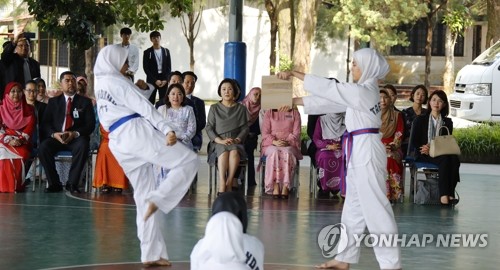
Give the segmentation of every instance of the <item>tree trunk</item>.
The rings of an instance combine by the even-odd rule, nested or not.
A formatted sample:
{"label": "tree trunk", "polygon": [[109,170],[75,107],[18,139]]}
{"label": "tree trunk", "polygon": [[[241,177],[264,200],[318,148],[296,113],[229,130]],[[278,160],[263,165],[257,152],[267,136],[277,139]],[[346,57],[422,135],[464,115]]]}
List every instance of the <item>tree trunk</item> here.
{"label": "tree trunk", "polygon": [[500,39],[500,0],[487,0],[487,13],[488,27],[486,39],[486,46],[487,48],[491,46]]}
{"label": "tree trunk", "polygon": [[292,34],[295,27],[294,22],[292,16],[293,1],[287,0],[279,0],[278,9],[277,11],[278,15],[278,26],[279,48],[279,55],[287,56],[287,57],[292,60],[294,41]]}
{"label": "tree trunk", "polygon": [[90,97],[95,97],[94,84],[94,80],[93,65],[95,57],[95,53],[94,53],[97,48],[97,45],[85,51],[85,73],[87,76],[88,83],[87,90],[87,95]]}
{"label": "tree trunk", "polygon": [[270,0],[266,0],[265,3],[266,10],[268,14],[270,21],[270,49],[271,47],[269,59],[270,57],[270,74],[274,74],[272,67],[276,67],[277,66],[276,55],[276,51],[277,45],[276,47],[277,40],[278,24],[277,13],[275,8],[275,4]]}
{"label": "tree trunk", "polygon": [[427,32],[425,50],[425,77],[424,84],[428,89],[430,86],[430,81],[429,77],[431,70],[432,47],[432,42],[433,32],[435,21],[434,14],[431,10],[431,12],[427,14],[426,20],[427,24]]}
{"label": "tree trunk", "polygon": [[[317,10],[321,2],[320,0],[316,0],[310,1],[299,1],[297,13],[297,27],[296,31],[301,34],[296,35],[292,61],[293,59],[295,70],[307,73],[310,68],[310,58],[311,46],[316,26],[317,18]],[[294,79],[294,96],[304,96],[306,94],[301,83],[298,83],[296,79]]]}
{"label": "tree trunk", "polygon": [[455,77],[454,64],[454,49],[457,37],[457,34],[452,33],[448,27],[446,28],[445,51],[445,64],[443,78],[444,91],[448,94],[451,94],[454,90],[454,81]]}
{"label": "tree trunk", "polygon": [[85,50],[78,48],[71,47],[70,50],[70,54],[69,69],[77,76],[81,76],[85,75]]}

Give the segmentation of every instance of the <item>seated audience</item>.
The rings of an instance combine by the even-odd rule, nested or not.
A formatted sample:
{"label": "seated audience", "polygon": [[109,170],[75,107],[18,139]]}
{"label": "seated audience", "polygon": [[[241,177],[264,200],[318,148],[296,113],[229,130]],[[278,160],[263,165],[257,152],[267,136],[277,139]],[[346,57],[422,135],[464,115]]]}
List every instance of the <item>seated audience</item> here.
{"label": "seated audience", "polygon": [[[206,121],[205,102],[201,99],[193,95],[193,92],[197,81],[197,77],[195,73],[191,71],[187,71],[182,73],[182,79],[184,88],[186,92],[186,101],[190,101],[187,104],[193,107],[196,119],[196,133],[192,140],[194,152],[198,152],[201,148],[203,141],[202,131],[206,125]],[[235,81],[239,91],[239,87]]]}
{"label": "seated audience", "polygon": [[446,93],[441,90],[436,90],[430,95],[428,104],[429,114],[416,118],[413,134],[413,145],[416,149],[417,155],[417,161],[429,162],[438,165],[439,180],[438,181],[441,205],[453,205],[459,203],[455,196],[455,188],[460,179],[459,171],[460,163],[459,159],[457,155],[445,155],[434,157],[429,157],[430,144],[431,140],[436,136],[447,134],[447,130],[440,127],[447,127],[451,135],[453,131],[453,123],[451,119],[447,117],[449,110],[449,105]]}
{"label": "seated audience", "polygon": [[385,90],[386,90],[390,97],[391,101],[392,105],[393,103],[393,108],[394,110],[399,112],[400,111],[396,106],[397,96],[398,98],[397,89],[391,84],[387,84],[382,88]]}
{"label": "seated audience", "polygon": [[226,192],[218,197],[214,202],[212,206],[212,216],[218,213],[226,211],[231,213],[238,217],[243,227],[243,241],[244,249],[247,258],[246,263],[248,268],[253,269],[264,269],[264,245],[259,239],[251,235],[247,234],[248,219],[247,212],[247,203],[241,194],[236,192]]}
{"label": "seated audience", "polygon": [[389,92],[384,89],[380,91],[380,101],[382,124],[380,130],[382,134],[382,142],[386,148],[387,158],[387,167],[386,192],[388,199],[392,202],[399,200],[403,194],[404,188],[402,181],[403,166],[402,162],[403,154],[401,150],[401,145],[404,128],[404,123],[400,112],[395,110]]}
{"label": "seated audience", "polygon": [[31,149],[31,139],[35,126],[35,119],[33,107],[27,104],[23,94],[23,89],[22,85],[16,82],[11,82],[6,85],[4,93],[3,101],[0,107],[0,192],[23,192],[25,188],[23,181],[23,163],[30,157]]}
{"label": "seated audience", "polygon": [[211,217],[207,224],[204,237],[197,242],[192,251],[190,257],[190,270],[219,270],[223,269],[240,270],[248,270],[245,262],[247,258],[245,254],[243,233],[242,224],[235,215],[229,212],[219,212]]}
{"label": "seated audience", "polygon": [[122,168],[117,161],[109,148],[109,132],[105,131],[103,127],[99,125],[101,137],[100,145],[99,146],[96,160],[93,184],[93,186],[100,189],[102,193],[107,193],[114,192],[121,193],[124,189],[128,188],[128,179],[125,174]]}
{"label": "seated audience", "polygon": [[407,108],[402,111],[404,120],[405,121],[403,141],[402,148],[404,154],[407,155],[407,148],[408,142],[410,135],[410,131],[414,120],[417,116],[424,115],[428,114],[428,109],[421,107],[428,102],[428,93],[427,88],[423,85],[416,85],[412,90],[409,100],[413,102],[412,107]]}
{"label": "seated audience", "polygon": [[246,160],[246,155],[243,144],[249,132],[248,121],[248,113],[246,107],[241,104],[236,102],[240,95],[240,90],[235,80],[227,78],[222,80],[218,88],[218,94],[222,100],[210,106],[207,122],[206,131],[210,141],[207,152],[210,165],[217,161],[219,176],[219,190],[218,195],[226,191],[231,191],[235,174],[241,160]]}
{"label": "seated audience", "polygon": [[[320,116],[316,123],[316,125],[313,136],[313,141],[317,148],[318,149],[315,154],[316,165],[318,169],[318,181],[320,182],[321,190],[336,194],[342,188],[342,179],[344,176],[344,168],[342,148],[342,137],[346,129],[344,122],[345,113],[336,113],[334,114],[328,114]],[[345,197],[345,188],[340,194]]]}
{"label": "seated audience", "polygon": [[[183,84],[182,73],[179,71],[173,71],[169,74],[168,78],[168,82],[167,85],[169,86],[173,84]],[[165,98],[158,100],[155,104],[155,108],[157,109],[161,106],[165,104]],[[191,107],[191,104],[187,104],[190,105]],[[186,100],[185,102],[187,102]]]}
{"label": "seated audience", "polygon": [[245,151],[247,155],[248,161],[248,186],[256,186],[255,175],[254,152],[257,147],[258,143],[258,137],[260,134],[259,114],[261,109],[261,88],[257,87],[253,87],[250,91],[245,98],[240,102],[247,108],[249,115],[249,120],[248,124],[249,128],[249,133],[245,142]]}
{"label": "seated audience", "polygon": [[295,109],[291,110],[267,110],[265,113],[262,126],[262,144],[261,155],[266,157],[265,174],[264,180],[266,193],[273,194],[273,198],[280,198],[287,199],[290,188],[294,178],[294,173],[298,160],[302,159],[300,148],[301,119],[298,110]]}
{"label": "seated audience", "polygon": [[26,161],[25,165],[25,171],[27,171],[26,178],[26,183],[31,182],[31,178],[33,177],[33,173],[35,168],[31,168],[32,164],[32,158],[37,155],[39,144],[46,138],[40,137],[40,124],[46,108],[46,103],[41,102],[36,99],[38,90],[37,89],[37,84],[34,80],[29,80],[25,85],[24,93],[26,99],[26,103],[34,107],[34,113],[36,121],[35,127],[32,138],[32,142],[33,150],[31,154],[31,158]]}
{"label": "seated audience", "polygon": [[55,167],[55,162],[54,158],[59,151],[72,151],[72,157],[71,168],[69,172],[69,179],[66,185],[66,189],[71,192],[80,192],[78,187],[80,178],[89,153],[89,137],[94,130],[96,121],[93,107],[90,99],[76,94],[76,78],[73,72],[67,71],[60,74],[60,81],[63,95],[50,99],[43,118],[42,127],[47,137],[40,145],[39,154],[41,163],[46,173],[49,184],[45,192],[58,192],[62,190],[62,185],[58,174]]}
{"label": "seated audience", "polygon": [[[194,149],[191,140],[194,136],[196,131],[196,121],[193,108],[185,105],[185,90],[181,84],[171,84],[168,88],[164,100],[164,104],[158,108],[158,112],[166,119],[169,121],[171,127],[175,132],[178,141],[185,145],[190,149]],[[161,184],[168,172],[167,169],[160,167],[155,167],[155,171],[157,174],[157,185]]]}
{"label": "seated audience", "polygon": [[45,81],[41,78],[37,78],[33,80],[36,80],[38,92],[36,97],[39,102],[48,103],[49,96],[47,94],[47,90]]}

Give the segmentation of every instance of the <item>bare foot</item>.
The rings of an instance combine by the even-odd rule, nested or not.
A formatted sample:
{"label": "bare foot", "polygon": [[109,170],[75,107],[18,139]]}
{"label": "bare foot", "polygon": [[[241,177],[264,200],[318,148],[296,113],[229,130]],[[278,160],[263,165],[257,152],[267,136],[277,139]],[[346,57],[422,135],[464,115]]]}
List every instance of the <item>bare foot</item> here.
{"label": "bare foot", "polygon": [[171,263],[166,259],[160,258],[159,260],[150,262],[144,262],[143,264],[147,266],[171,266]]}
{"label": "bare foot", "polygon": [[350,266],[348,263],[338,261],[334,259],[331,260],[326,262],[319,265],[316,265],[315,268],[322,269],[331,269],[344,270],[348,270]]}
{"label": "bare foot", "polygon": [[144,217],[144,221],[148,221],[146,220],[155,213],[158,209],[158,208],[154,203],[150,202],[149,205],[148,210],[147,210],[145,215]]}

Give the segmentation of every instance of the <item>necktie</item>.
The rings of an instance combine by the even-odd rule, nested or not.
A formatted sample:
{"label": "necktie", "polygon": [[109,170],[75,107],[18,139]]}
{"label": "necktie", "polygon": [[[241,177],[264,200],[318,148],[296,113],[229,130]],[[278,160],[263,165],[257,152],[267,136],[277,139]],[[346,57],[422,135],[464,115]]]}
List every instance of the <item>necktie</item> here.
{"label": "necktie", "polygon": [[68,98],[66,109],[66,118],[64,131],[67,131],[73,124],[73,120],[71,115],[72,99],[73,98]]}
{"label": "necktie", "polygon": [[25,83],[30,80],[31,80],[31,76],[30,71],[28,60],[27,58],[24,59],[23,72]]}

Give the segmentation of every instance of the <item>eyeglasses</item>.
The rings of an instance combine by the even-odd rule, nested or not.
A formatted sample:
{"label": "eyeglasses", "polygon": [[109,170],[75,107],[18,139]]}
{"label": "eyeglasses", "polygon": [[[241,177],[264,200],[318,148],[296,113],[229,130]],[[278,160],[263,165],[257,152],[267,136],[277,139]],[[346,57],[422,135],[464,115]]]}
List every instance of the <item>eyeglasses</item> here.
{"label": "eyeglasses", "polygon": [[12,93],[22,93],[22,90],[19,90],[13,89],[9,92]]}

